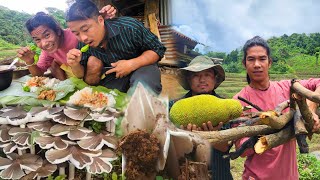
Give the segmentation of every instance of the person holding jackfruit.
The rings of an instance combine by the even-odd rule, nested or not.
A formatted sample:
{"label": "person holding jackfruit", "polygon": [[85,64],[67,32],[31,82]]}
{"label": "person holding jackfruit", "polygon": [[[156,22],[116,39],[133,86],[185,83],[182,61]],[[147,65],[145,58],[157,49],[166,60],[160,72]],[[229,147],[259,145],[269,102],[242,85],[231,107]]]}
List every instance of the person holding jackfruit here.
{"label": "person holding jackfruit", "polygon": [[[197,56],[192,60],[188,66],[180,69],[180,73],[179,82],[184,89],[188,90],[187,94],[180,98],[169,102],[169,106],[171,111],[175,103],[180,103],[177,101],[183,100],[187,98],[205,95],[211,95],[215,97],[222,98],[217,94],[216,94],[215,90],[225,79],[225,73],[223,68],[218,64],[214,64],[211,58],[204,56]],[[219,180],[226,180],[233,179],[230,170],[230,159],[226,158],[227,159],[223,158],[223,155],[228,154],[231,146],[227,142],[225,143],[213,146],[211,153],[211,159],[212,179]],[[190,122],[185,126],[180,126],[182,129],[186,129],[191,131],[194,130],[213,131],[217,130],[230,128],[230,125],[227,124],[223,125],[223,122],[219,122],[215,127],[209,118],[207,122],[200,125],[194,122]]]}

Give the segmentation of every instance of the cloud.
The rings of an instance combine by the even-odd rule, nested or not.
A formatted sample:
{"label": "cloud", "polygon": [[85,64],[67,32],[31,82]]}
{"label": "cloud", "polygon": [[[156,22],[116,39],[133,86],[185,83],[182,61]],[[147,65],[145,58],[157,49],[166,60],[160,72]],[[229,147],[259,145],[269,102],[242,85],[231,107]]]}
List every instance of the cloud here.
{"label": "cloud", "polygon": [[319,10],[320,8],[320,1],[314,0],[284,0],[280,1],[274,0],[265,1],[247,0],[238,1],[230,0],[199,0],[195,1],[191,0],[174,0],[172,3],[173,14],[172,12],[173,24],[179,28],[181,32],[187,35],[191,35],[196,40],[209,46],[209,50],[229,52],[242,46],[246,40],[258,35],[267,39],[273,36],[280,36],[284,34],[290,35],[293,33],[312,33],[320,31],[320,23],[318,23],[320,16]]}

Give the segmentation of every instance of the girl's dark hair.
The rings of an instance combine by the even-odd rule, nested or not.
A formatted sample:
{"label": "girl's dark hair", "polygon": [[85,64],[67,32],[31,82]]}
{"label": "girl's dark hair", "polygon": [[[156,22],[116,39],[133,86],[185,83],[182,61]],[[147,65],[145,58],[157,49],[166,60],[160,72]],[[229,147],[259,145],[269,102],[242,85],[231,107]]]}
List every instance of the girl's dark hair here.
{"label": "girl's dark hair", "polygon": [[67,22],[74,21],[91,19],[100,15],[97,7],[92,1],[88,0],[76,0],[76,2],[72,4],[66,13],[66,20]]}
{"label": "girl's dark hair", "polygon": [[25,25],[29,33],[31,34],[32,31],[42,25],[45,26],[46,26],[54,31],[57,35],[62,34],[63,34],[62,31],[63,31],[58,22],[51,16],[43,12],[38,12],[36,15],[26,21]]}
{"label": "girl's dark hair", "polygon": [[[243,57],[242,61],[244,65],[246,65],[246,61],[247,51],[248,49],[254,46],[260,46],[266,49],[268,58],[270,59],[270,48],[268,44],[264,39],[259,36],[257,36],[253,37],[254,38],[248,40],[243,47]],[[251,81],[249,76],[248,75],[247,73],[246,78],[249,85]]]}

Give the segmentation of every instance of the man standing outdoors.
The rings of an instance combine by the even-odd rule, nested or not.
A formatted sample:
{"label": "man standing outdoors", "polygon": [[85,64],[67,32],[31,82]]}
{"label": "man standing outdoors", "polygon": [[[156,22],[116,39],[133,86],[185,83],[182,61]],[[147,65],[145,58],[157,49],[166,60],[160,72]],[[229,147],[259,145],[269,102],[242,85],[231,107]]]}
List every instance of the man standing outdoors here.
{"label": "man standing outdoors", "polygon": [[[240,96],[259,106],[263,111],[272,110],[279,104],[289,99],[291,83],[290,80],[274,81],[270,81],[269,74],[269,69],[272,64],[272,60],[270,56],[270,49],[266,41],[258,36],[256,36],[246,42],[243,48],[244,57],[242,62],[247,72],[247,76],[248,86],[244,87],[238,94],[234,96],[235,99]],[[296,142],[294,138],[288,142],[266,151],[260,155],[255,153],[253,149],[247,149],[241,157],[247,157],[244,166],[244,171],[242,176],[244,180],[256,180],[260,179],[267,180],[283,179],[290,180],[298,180],[299,178],[296,153]],[[305,87],[310,90],[320,93],[320,79],[315,79],[311,78],[308,80],[300,80],[299,82]],[[320,128],[319,118],[315,113],[319,105],[310,101],[309,107],[313,114],[314,118],[314,125],[313,130],[316,131]],[[236,142],[236,147],[238,148],[249,138],[242,138]],[[241,102],[243,106],[248,104]],[[253,108],[249,111],[255,111]]]}
{"label": "man standing outdoors", "polygon": [[[225,73],[223,69],[220,65],[214,63],[209,57],[203,56],[198,56],[193,59],[187,67],[181,69],[181,76],[179,80],[183,88],[189,91],[188,93],[181,98],[176,100],[170,101],[169,108],[177,101],[181,99],[203,94],[210,94],[217,97],[221,98],[217,93],[216,95],[215,90],[225,79]],[[223,155],[228,154],[230,147],[227,142],[212,147],[211,155],[212,179],[217,180],[228,180],[233,179],[230,170],[230,158],[223,158]],[[229,125],[223,125],[221,121],[218,126],[213,127],[209,119],[207,123],[203,123],[202,127],[198,127],[190,122],[187,127],[180,127],[188,130],[198,130],[211,131],[223,129],[227,129]]]}
{"label": "man standing outdoors", "polygon": [[[84,78],[84,81],[91,85],[102,85],[108,88],[114,89],[115,88],[126,93],[129,88],[141,81],[157,94],[159,95],[162,89],[159,69],[157,63],[163,56],[166,48],[160,43],[157,37],[144,27],[142,23],[130,17],[122,17],[106,20],[100,15],[97,7],[93,2],[86,0],[78,0],[69,7],[66,17],[67,25],[76,36],[81,43],[79,43],[78,49],[71,49],[67,55],[68,63],[72,68],[73,73],[79,78]],[[79,49],[88,44],[90,47],[88,51],[82,53]],[[104,72],[106,77],[100,79]]]}

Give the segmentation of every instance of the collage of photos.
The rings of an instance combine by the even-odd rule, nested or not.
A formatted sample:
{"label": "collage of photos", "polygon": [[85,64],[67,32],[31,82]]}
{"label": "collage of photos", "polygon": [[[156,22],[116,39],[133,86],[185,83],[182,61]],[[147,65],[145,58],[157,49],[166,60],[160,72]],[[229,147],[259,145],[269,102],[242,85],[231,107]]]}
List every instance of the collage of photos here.
{"label": "collage of photos", "polygon": [[266,2],[259,1],[163,0],[64,0],[48,1],[34,0],[28,1],[0,0],[0,19],[2,26],[0,30],[0,179],[43,180],[219,180],[320,180],[320,65],[318,61],[320,53],[320,26],[318,22],[320,2],[309,0],[301,2],[297,0],[270,1]]}

